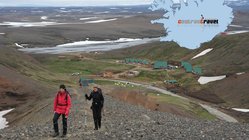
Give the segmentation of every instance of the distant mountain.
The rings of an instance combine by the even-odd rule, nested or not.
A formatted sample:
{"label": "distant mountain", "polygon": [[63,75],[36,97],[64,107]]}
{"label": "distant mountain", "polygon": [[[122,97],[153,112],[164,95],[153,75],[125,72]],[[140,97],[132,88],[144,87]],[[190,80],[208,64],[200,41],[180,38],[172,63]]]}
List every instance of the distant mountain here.
{"label": "distant mountain", "polygon": [[225,3],[226,4],[230,6],[234,6],[232,7],[236,6],[234,7],[239,6],[245,6],[245,5],[249,6],[249,0],[226,0]]}
{"label": "distant mountain", "polygon": [[226,4],[231,7],[235,10],[249,11],[249,0],[229,0],[225,1],[225,3]]}

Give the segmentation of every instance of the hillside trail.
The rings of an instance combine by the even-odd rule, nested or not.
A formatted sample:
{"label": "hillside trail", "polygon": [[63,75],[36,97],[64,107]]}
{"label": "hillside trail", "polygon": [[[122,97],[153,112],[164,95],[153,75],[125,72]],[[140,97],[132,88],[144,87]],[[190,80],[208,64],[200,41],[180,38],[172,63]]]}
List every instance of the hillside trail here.
{"label": "hillside trail", "polygon": [[[194,102],[195,102],[201,106],[205,109],[211,114],[222,120],[229,122],[232,122],[237,123],[238,121],[233,117],[220,111],[216,108],[211,106],[211,105],[206,104],[195,101],[191,101]],[[141,87],[157,91],[164,94],[172,96],[183,99],[184,100],[190,101],[188,100],[191,100],[187,98],[170,92],[164,89],[156,87],[153,86],[140,83],[127,81],[125,80],[109,80],[107,81],[119,82],[132,84],[136,86],[141,86]]]}
{"label": "hillside trail", "polygon": [[[116,80],[108,80],[110,81],[114,81],[126,83],[130,83],[134,85],[141,86],[145,88],[155,90],[161,92],[161,93],[173,96],[184,99],[185,100],[189,100],[191,99],[178,95],[174,94],[164,89],[163,89],[149,85],[147,85],[144,83],[139,83],[131,82],[124,80],[121,79],[120,76],[124,75],[128,72],[130,71],[134,71],[138,69],[143,70],[152,71],[151,69],[147,68],[145,68],[139,65],[135,65],[135,67],[129,70],[127,70],[121,73],[114,74],[112,78]],[[235,118],[223,112],[212,106],[207,104],[201,103],[201,101],[191,101],[195,102],[201,106],[205,109],[211,114],[212,114],[218,118],[222,120],[224,120],[228,122],[239,122]]]}

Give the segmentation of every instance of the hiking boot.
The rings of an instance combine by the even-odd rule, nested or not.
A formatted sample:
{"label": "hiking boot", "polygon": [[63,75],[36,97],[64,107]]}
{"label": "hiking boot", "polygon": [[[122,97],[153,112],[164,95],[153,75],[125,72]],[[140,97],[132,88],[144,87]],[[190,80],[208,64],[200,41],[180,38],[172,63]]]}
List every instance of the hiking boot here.
{"label": "hiking boot", "polygon": [[61,137],[61,138],[65,138],[66,136],[66,134],[63,134]]}
{"label": "hiking boot", "polygon": [[98,130],[98,128],[94,128],[94,130]]}
{"label": "hiking boot", "polygon": [[52,135],[52,137],[56,137],[60,135],[58,134],[60,133],[56,132]]}
{"label": "hiking boot", "polygon": [[94,131],[95,130],[98,130],[98,121],[94,121],[95,127]]}

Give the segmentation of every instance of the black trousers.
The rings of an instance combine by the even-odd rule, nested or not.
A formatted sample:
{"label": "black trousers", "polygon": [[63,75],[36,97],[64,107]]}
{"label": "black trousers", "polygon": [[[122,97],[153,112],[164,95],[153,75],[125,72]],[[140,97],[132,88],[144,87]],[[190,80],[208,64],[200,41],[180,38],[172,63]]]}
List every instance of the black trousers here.
{"label": "black trousers", "polygon": [[101,115],[101,111],[102,107],[98,105],[96,106],[93,105],[92,107],[93,117],[94,121],[95,129],[101,128],[101,120],[102,116]]}
{"label": "black trousers", "polygon": [[55,133],[59,133],[58,122],[59,117],[62,115],[63,130],[63,134],[65,134],[66,136],[67,132],[67,119],[65,115],[66,114],[62,114],[54,113],[53,121],[54,129]]}

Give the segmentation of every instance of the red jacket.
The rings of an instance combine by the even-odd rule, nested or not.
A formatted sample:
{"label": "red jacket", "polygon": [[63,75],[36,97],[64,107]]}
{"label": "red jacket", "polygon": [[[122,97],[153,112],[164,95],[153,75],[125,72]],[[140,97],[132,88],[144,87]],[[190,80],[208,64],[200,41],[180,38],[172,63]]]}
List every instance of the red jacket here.
{"label": "red jacket", "polygon": [[[64,115],[68,116],[71,105],[71,99],[69,94],[65,92],[61,92],[59,91],[56,96],[54,100],[54,111],[59,114],[66,114]],[[67,100],[66,98],[67,95]]]}

